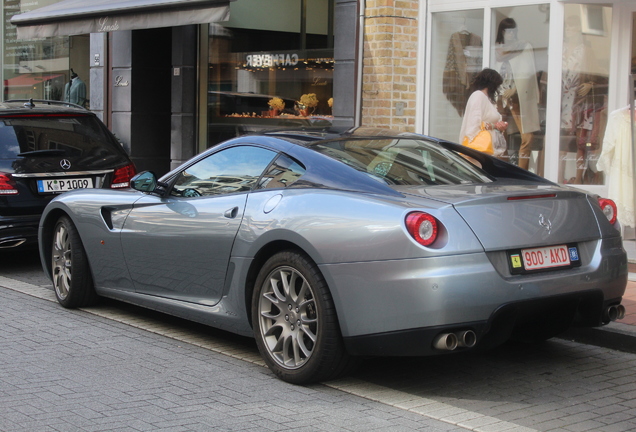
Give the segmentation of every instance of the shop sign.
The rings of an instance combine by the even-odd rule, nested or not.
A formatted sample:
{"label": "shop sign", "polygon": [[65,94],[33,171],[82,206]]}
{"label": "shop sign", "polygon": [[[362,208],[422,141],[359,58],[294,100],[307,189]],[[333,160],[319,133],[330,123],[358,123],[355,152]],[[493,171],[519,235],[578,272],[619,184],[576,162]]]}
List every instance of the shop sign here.
{"label": "shop sign", "polygon": [[117,87],[127,87],[129,86],[129,82],[128,80],[124,80],[124,77],[119,75],[115,77],[115,82],[114,86]]}
{"label": "shop sign", "polygon": [[246,55],[246,67],[263,67],[286,66],[293,66],[297,65],[299,59],[298,54],[252,54],[250,55]]}
{"label": "shop sign", "polygon": [[110,21],[110,17],[101,17],[103,18],[99,18],[97,31],[100,32],[109,32],[119,30],[119,24],[117,20],[113,21]]}
{"label": "shop sign", "polygon": [[311,85],[312,86],[325,86],[328,84],[327,80],[322,79],[319,77],[314,77],[313,81]]}

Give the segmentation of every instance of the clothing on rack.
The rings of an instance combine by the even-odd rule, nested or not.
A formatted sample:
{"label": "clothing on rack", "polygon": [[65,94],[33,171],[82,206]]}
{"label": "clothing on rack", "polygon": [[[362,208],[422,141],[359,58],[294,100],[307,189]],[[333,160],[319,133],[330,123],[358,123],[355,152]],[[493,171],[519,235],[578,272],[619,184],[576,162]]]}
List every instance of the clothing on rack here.
{"label": "clothing on rack", "polygon": [[443,92],[449,101],[457,111],[460,116],[463,116],[467,101],[470,96],[470,86],[475,75],[481,71],[482,67],[482,40],[480,36],[466,31],[460,31],[452,34],[449,43],[446,63],[443,75],[442,86]]}
{"label": "clothing on rack", "polygon": [[[592,49],[582,42],[572,47],[568,44],[564,44],[562,86],[561,129],[569,132],[568,135],[576,136],[576,144],[578,148],[587,147],[586,150],[595,150],[601,144],[605,125],[605,119],[607,104],[607,78],[600,75],[591,74],[585,71],[591,70],[596,63]],[[587,93],[581,94],[582,85],[588,85]],[[570,150],[564,147],[563,151]]]}
{"label": "clothing on rack", "polygon": [[617,217],[621,225],[635,227],[634,201],[632,157],[632,123],[630,117],[630,106],[612,112],[608,117],[607,125],[603,140],[602,151],[596,165],[597,169],[612,175],[607,175],[608,181],[608,198],[612,199],[617,205]]}

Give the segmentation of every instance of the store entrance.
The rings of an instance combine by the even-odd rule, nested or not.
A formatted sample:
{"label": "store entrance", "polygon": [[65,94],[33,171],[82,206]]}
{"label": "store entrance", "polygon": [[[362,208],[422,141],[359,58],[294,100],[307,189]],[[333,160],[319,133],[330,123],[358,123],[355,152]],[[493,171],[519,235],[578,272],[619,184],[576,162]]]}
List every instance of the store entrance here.
{"label": "store entrance", "polygon": [[[113,123],[113,130],[130,151],[130,156],[138,171],[151,170],[160,175],[170,171],[172,124],[171,110],[172,96],[172,28],[167,27],[113,33],[113,37],[109,86],[112,93],[111,108]],[[192,98],[188,93],[185,97]]]}

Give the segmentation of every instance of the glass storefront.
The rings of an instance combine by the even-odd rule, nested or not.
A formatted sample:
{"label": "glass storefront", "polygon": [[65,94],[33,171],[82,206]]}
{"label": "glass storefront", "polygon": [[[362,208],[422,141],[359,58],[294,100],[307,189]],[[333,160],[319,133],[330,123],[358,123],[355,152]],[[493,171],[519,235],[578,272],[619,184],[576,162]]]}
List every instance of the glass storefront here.
{"label": "glass storefront", "polygon": [[207,82],[207,147],[212,146],[226,139],[245,133],[274,129],[322,127],[331,125],[333,100],[333,41],[331,28],[333,0],[321,0],[308,2],[284,1],[284,7],[273,9],[260,1],[244,1],[232,3],[230,21],[209,26]]}
{"label": "glass storefront", "polygon": [[[484,27],[484,10],[472,10],[434,13],[432,18],[433,30],[431,53],[431,89],[429,118],[430,134],[461,143],[459,132],[466,102],[472,91],[471,84],[473,77],[487,66],[499,72],[504,80],[497,99],[497,108],[509,125],[506,131],[507,150],[501,158],[542,175],[543,171],[547,77],[549,26],[549,9],[544,5],[534,5],[491,9],[490,48],[482,46]],[[489,61],[483,54],[487,49]]]}
{"label": "glass storefront", "polygon": [[56,2],[49,0],[35,0],[27,2],[19,0],[3,0],[3,72],[3,99],[44,99],[66,101],[88,107],[89,81],[89,35],[70,37],[56,37],[34,40],[17,40],[15,26],[11,25],[10,20],[14,15],[29,11]]}
{"label": "glass storefront", "polygon": [[472,11],[468,10],[437,13],[433,15],[431,46],[432,64],[430,71],[431,86],[430,121],[430,135],[458,142],[459,128],[470,92],[470,85],[475,75],[483,69],[483,48],[482,44],[484,23],[483,10]]}
{"label": "glass storefront", "polygon": [[504,80],[499,92],[497,102],[498,109],[509,126],[505,134],[508,142],[507,157],[509,161],[543,176],[543,162],[544,154],[547,80],[549,34],[549,9],[544,5],[534,5],[493,9],[492,30],[491,67],[499,72]]}
{"label": "glass storefront", "polygon": [[[494,69],[504,78],[496,102],[497,109],[508,124],[506,132],[507,150],[501,158],[538,174],[559,182],[576,185],[604,185],[606,180],[595,164],[601,153],[608,114],[610,79],[612,22],[612,5],[603,5],[555,2],[468,10],[445,11],[443,2],[429,1],[435,6],[431,14],[430,47],[430,62],[427,68],[428,82],[426,133],[456,142],[461,140],[459,133],[466,103],[472,91],[470,84],[472,77],[486,67]],[[553,42],[551,16],[557,16],[563,28],[562,44]],[[560,87],[548,73],[550,69],[561,72]],[[546,157],[550,158],[550,174],[545,171]],[[556,127],[549,129],[545,127],[558,121],[560,126]],[[556,70],[549,61],[562,63]],[[554,6],[560,8],[557,14],[552,14]]]}
{"label": "glass storefront", "polygon": [[601,152],[608,114],[608,95],[612,10],[611,6],[567,4],[565,8],[563,47],[562,91],[561,98],[559,182],[571,184],[604,184],[603,173],[597,170],[596,163]]}

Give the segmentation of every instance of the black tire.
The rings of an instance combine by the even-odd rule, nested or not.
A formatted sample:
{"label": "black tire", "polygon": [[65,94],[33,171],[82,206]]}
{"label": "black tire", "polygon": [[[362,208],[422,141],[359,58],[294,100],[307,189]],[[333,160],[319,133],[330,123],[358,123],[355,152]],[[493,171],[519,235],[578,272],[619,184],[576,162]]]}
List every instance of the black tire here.
{"label": "black tire", "polygon": [[94,304],[97,298],[87,258],[78,232],[72,221],[66,216],[62,216],[55,224],[51,245],[51,277],[58,302],[65,308],[75,308],[88,306]]}
{"label": "black tire", "polygon": [[[350,370],[356,362],[345,350],[333,301],[327,285],[317,266],[306,256],[294,251],[283,251],[272,256],[261,269],[257,278],[252,298],[252,320],[255,338],[261,355],[270,369],[282,380],[295,384],[305,384],[333,379]],[[285,293],[285,286],[291,287]]]}

